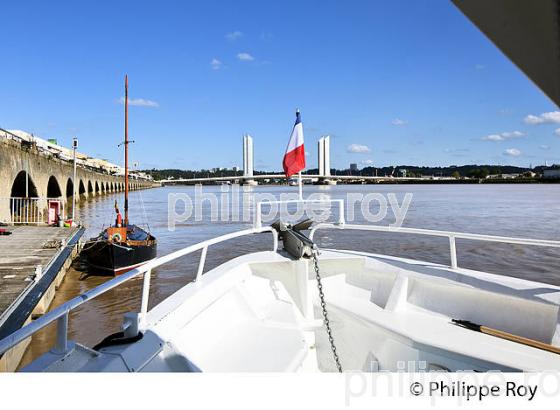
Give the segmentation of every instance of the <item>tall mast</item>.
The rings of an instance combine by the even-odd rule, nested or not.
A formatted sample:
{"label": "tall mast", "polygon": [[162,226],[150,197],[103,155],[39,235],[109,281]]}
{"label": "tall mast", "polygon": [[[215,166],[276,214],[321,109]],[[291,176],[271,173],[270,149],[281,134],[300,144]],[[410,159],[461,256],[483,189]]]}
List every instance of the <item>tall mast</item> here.
{"label": "tall mast", "polygon": [[124,217],[124,227],[128,226],[128,77],[129,76],[125,75],[125,143],[124,141],[125,149],[125,197],[124,208],[125,212]]}

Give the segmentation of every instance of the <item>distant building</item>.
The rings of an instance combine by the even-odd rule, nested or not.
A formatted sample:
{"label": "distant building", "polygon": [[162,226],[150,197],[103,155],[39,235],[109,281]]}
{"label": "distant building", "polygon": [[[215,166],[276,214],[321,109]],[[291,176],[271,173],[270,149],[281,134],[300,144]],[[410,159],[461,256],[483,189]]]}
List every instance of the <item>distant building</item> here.
{"label": "distant building", "polygon": [[407,169],[400,169],[399,172],[400,172],[402,177],[405,178],[406,178],[407,174]]}
{"label": "distant building", "polygon": [[502,174],[492,174],[487,176],[486,178],[489,179],[512,179],[520,177],[521,174],[517,173],[512,173],[508,174],[504,173]]}
{"label": "distant building", "polygon": [[547,169],[543,170],[543,177],[546,178],[560,178],[560,168],[556,169]]}
{"label": "distant building", "polygon": [[350,166],[350,171],[356,171],[358,170],[358,166],[357,163],[351,163]]}
{"label": "distant building", "polygon": [[[65,161],[73,161],[73,150],[58,145],[57,140],[54,138],[47,140],[40,138],[21,130],[12,130],[0,137],[13,139],[15,137],[34,144],[40,152],[45,152]],[[104,160],[90,157],[77,151],[76,154],[76,161],[79,166],[95,168],[100,171],[115,175],[120,175],[124,174],[124,168]]]}

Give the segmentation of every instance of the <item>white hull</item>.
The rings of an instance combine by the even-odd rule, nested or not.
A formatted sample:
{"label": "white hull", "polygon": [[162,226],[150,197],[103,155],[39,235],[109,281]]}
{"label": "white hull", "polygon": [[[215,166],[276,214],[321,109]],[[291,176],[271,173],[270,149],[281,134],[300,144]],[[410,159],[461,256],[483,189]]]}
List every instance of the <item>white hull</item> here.
{"label": "white hull", "polygon": [[[318,259],[334,339],[343,370],[380,371],[474,370],[479,371],[499,370],[506,371],[560,370],[560,355],[459,327],[450,323],[451,318],[466,319],[515,334],[558,346],[560,342],[559,319],[560,287],[502,276],[393,257],[345,251],[323,251]],[[97,352],[71,343],[65,354],[48,353],[24,370],[35,371],[190,371],[231,372],[337,371],[322,320],[313,265],[309,259],[296,261],[273,251],[249,254],[230,261],[206,273],[196,282],[190,283],[151,310],[139,326],[145,337],[133,344],[108,347]]]}

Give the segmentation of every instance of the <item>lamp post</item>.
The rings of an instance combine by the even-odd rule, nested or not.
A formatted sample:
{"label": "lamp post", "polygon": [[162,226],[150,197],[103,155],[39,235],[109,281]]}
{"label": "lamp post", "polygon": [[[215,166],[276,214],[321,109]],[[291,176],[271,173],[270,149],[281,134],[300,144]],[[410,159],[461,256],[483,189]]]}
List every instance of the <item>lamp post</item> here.
{"label": "lamp post", "polygon": [[76,150],[78,146],[78,141],[77,137],[74,137],[73,140],[72,144],[73,148],[73,178],[72,183],[73,181],[72,203],[72,225],[74,225],[75,217],[76,194]]}

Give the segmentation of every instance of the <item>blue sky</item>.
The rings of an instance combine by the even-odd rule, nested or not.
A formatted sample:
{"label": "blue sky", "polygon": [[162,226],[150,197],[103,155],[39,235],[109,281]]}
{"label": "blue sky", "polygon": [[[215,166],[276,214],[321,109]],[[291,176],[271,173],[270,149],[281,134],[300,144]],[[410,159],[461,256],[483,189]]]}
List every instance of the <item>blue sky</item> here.
{"label": "blue sky", "polygon": [[555,106],[447,0],[396,1],[213,1],[9,2],[3,5],[0,77],[0,127],[25,130],[68,146],[72,136],[80,138],[80,150],[122,164],[117,145],[122,138],[123,108],[121,102],[124,73],[129,73],[130,97],[136,105],[130,108],[131,157],[143,168],[200,168],[241,166],[243,132],[254,137],[256,170],[279,170],[297,108],[302,111],[309,167],[316,167],[316,142],[321,135],[331,135],[332,167],[345,168],[351,161],[363,165],[443,165],[481,163],[525,165],[560,161],[560,138],[554,131],[560,128],[560,114]]}

